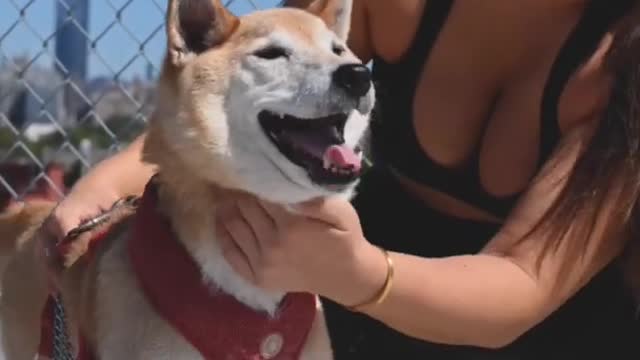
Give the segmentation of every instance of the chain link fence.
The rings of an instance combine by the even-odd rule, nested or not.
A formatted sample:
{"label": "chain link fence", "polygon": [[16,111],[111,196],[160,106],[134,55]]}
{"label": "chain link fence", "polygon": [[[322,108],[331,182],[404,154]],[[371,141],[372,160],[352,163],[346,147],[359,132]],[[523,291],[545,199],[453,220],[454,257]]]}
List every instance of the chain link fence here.
{"label": "chain link fence", "polygon": [[[124,147],[142,131],[154,104],[154,78],[158,74],[165,48],[164,17],[167,0],[0,0],[0,208],[33,192],[58,200],[73,183],[96,163]],[[278,0],[225,0],[225,5],[237,15],[258,9],[277,6]]]}

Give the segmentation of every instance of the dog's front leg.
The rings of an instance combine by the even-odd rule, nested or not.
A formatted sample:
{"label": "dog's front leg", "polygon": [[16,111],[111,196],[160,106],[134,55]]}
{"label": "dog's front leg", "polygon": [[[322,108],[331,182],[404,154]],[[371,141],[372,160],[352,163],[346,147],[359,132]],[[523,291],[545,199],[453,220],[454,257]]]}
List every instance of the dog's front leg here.
{"label": "dog's front leg", "polygon": [[43,263],[36,260],[34,248],[36,242],[32,241],[19,251],[8,265],[3,275],[2,286],[2,295],[0,303],[0,315],[2,323],[2,342],[7,359],[18,360],[32,360],[37,353],[39,345],[41,324],[41,315],[48,297],[48,290],[46,278],[46,270]]}

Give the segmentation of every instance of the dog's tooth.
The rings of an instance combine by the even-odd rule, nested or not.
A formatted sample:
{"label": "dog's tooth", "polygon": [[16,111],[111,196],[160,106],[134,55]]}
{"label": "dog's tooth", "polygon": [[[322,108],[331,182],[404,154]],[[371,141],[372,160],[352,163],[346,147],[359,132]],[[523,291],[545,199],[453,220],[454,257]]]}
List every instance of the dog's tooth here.
{"label": "dog's tooth", "polygon": [[331,164],[330,160],[327,156],[323,156],[323,167],[325,170],[329,170],[331,166]]}

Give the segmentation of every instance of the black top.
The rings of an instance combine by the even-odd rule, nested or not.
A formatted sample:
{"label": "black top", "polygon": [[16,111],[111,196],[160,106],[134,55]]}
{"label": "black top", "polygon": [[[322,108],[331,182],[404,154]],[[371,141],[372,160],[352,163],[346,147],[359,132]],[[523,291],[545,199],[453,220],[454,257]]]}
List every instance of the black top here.
{"label": "black top", "polygon": [[[378,57],[373,59],[373,71],[377,86],[378,108],[372,124],[372,143],[375,162],[388,164],[410,178],[498,216],[503,217],[510,211],[520,194],[498,197],[491,195],[482,187],[479,177],[478,150],[474,155],[471,167],[460,170],[450,169],[435,162],[424,153],[417,139],[413,125],[413,103],[418,80],[424,66],[453,5],[454,0],[428,0],[413,43],[401,60],[391,65]],[[541,103],[541,123],[539,167],[546,161],[560,138],[558,119],[558,103],[565,86],[574,71],[593,54],[606,31],[610,29],[611,25],[632,7],[634,0],[591,0],[587,6],[582,17],[557,56],[547,80]]]}
{"label": "black top", "polygon": [[[498,215],[504,215],[510,210],[518,194],[504,198],[491,197],[480,185],[477,164],[462,171],[448,169],[435,163],[425,155],[418,142],[412,124],[412,104],[419,75],[452,5],[453,0],[427,0],[427,5],[413,44],[402,60],[395,64],[387,64],[376,58],[373,69],[377,86],[379,112],[372,126],[375,166],[363,176],[352,202],[358,213],[365,237],[373,244],[392,251],[428,258],[436,258],[479,253],[500,229],[500,224],[476,222],[445,215],[427,206],[405,191],[385,165],[391,166],[414,179]],[[640,359],[639,322],[634,319],[636,304],[625,282],[619,264],[614,261],[596,275],[576,294],[552,314],[510,344],[500,349],[490,349],[471,346],[456,346],[423,341],[404,334],[367,315],[353,312],[326,298],[321,298],[335,360],[383,359],[416,360],[430,359],[449,360],[525,360]],[[596,49],[605,32],[633,4],[633,0],[591,0],[575,28],[560,51],[548,77],[541,104],[541,164],[548,158],[560,136],[557,119],[558,100],[570,76]]]}

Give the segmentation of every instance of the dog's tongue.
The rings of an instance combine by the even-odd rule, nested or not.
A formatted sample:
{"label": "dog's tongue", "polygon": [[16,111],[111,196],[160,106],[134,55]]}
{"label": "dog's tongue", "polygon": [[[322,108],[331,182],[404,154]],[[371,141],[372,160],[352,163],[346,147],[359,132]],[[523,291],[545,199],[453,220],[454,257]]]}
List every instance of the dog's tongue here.
{"label": "dog's tongue", "polygon": [[359,156],[350,148],[347,145],[343,144],[341,145],[332,145],[326,149],[323,155],[323,164],[325,169],[329,168],[333,165],[340,169],[348,168],[354,171],[359,171],[361,166],[361,160]]}
{"label": "dog's tongue", "polygon": [[311,131],[299,131],[292,130],[283,132],[280,136],[287,139],[295,146],[303,149],[307,152],[316,156],[323,161],[323,167],[328,170],[332,165],[339,169],[346,169],[357,172],[361,169],[361,158],[350,147],[345,144],[335,144],[331,145],[332,142],[339,141],[340,137],[336,129],[327,127],[328,128],[318,128]]}

